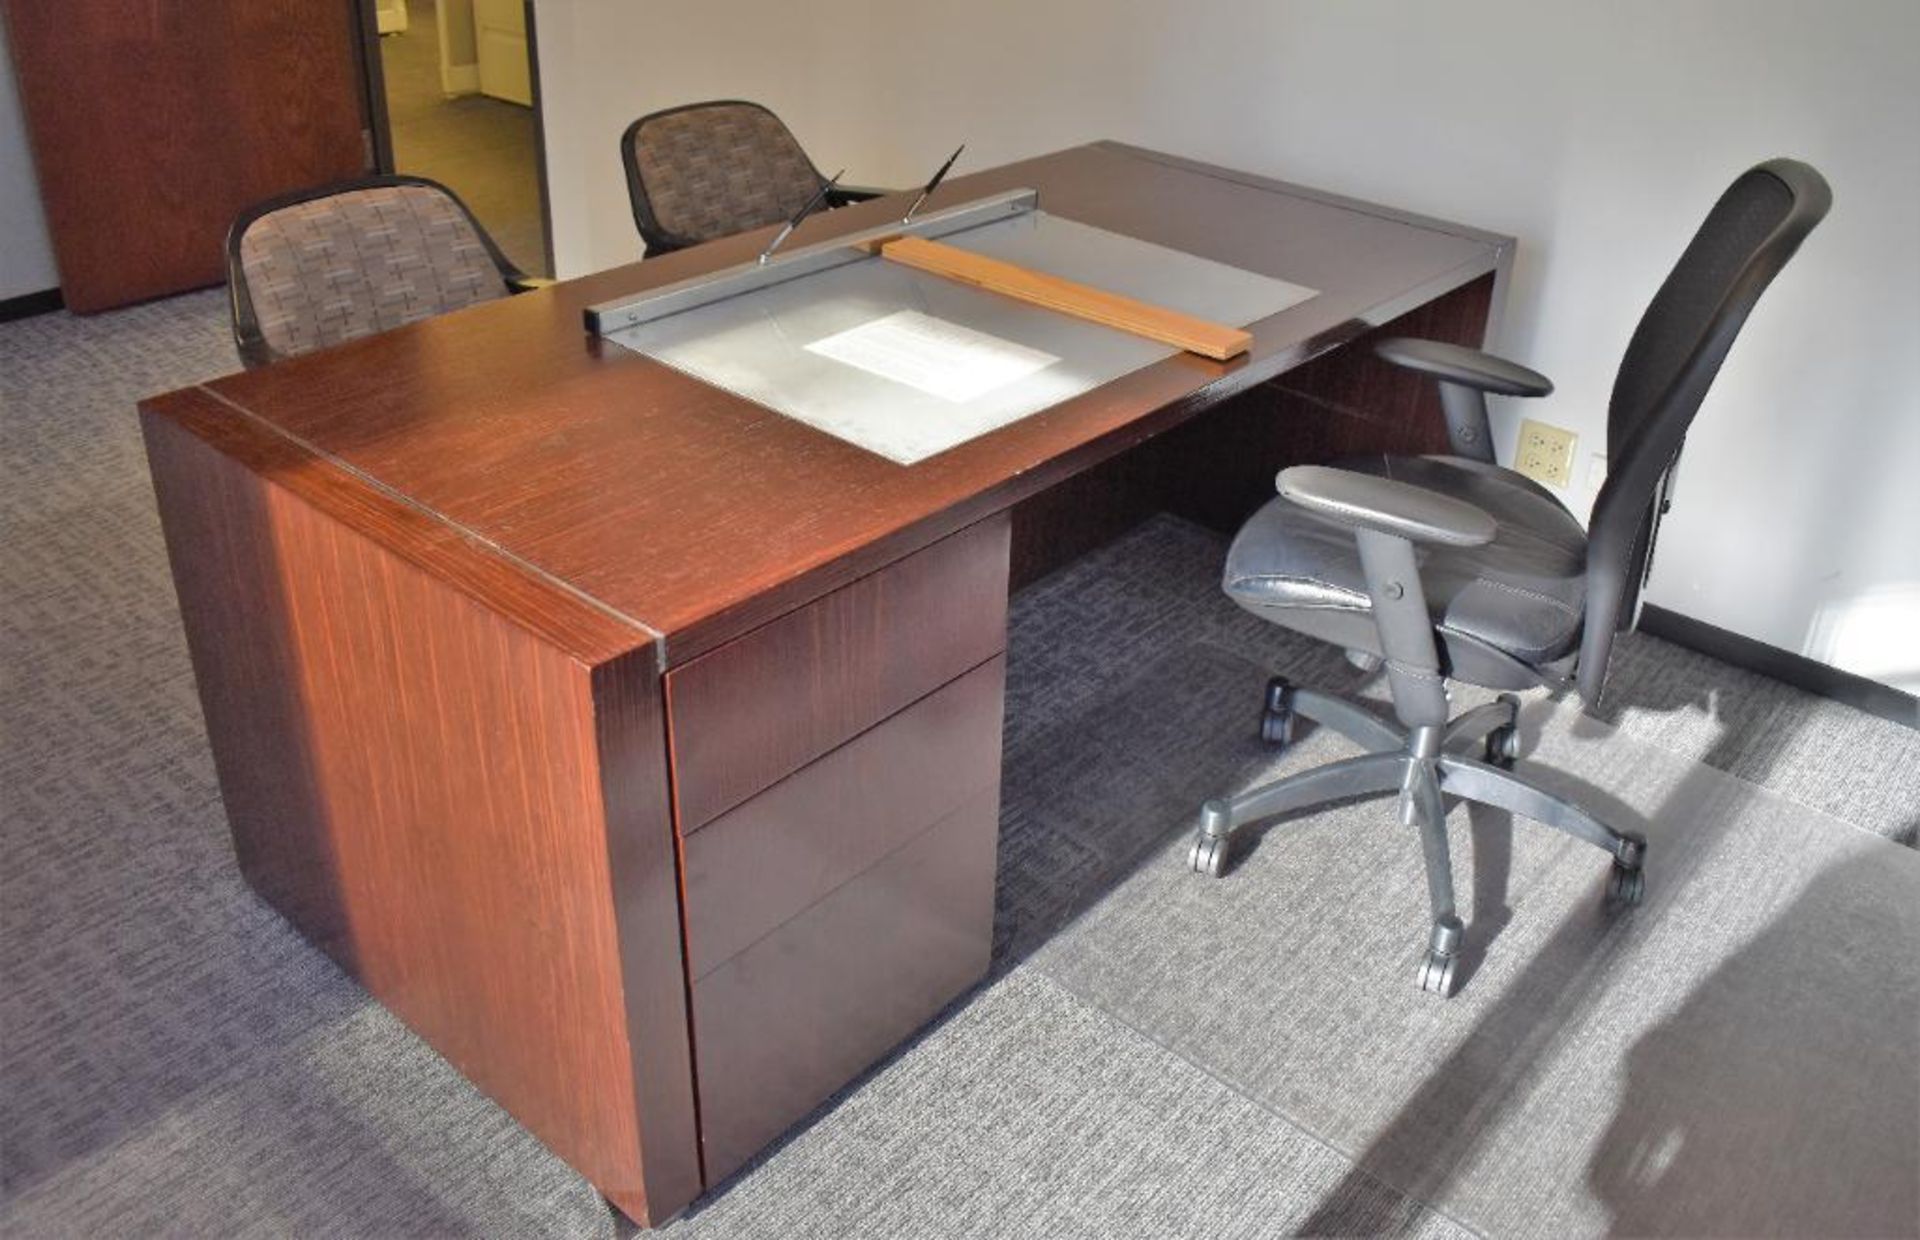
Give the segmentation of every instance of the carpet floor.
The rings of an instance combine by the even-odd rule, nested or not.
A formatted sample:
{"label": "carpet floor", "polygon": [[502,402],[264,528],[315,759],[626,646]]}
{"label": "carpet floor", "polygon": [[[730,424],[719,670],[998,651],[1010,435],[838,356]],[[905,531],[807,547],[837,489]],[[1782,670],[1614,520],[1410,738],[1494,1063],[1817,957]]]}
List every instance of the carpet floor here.
{"label": "carpet floor", "polygon": [[[1542,829],[1458,811],[1456,856],[1474,971],[1455,1000],[1434,1002],[1411,985],[1424,918],[1417,852],[1378,803],[1346,807],[1251,838],[1222,881],[1184,872],[1182,839],[1200,799],[1342,751],[1339,738],[1313,732],[1278,760],[1251,736],[1260,684],[1271,672],[1380,699],[1333,651],[1262,625],[1218,595],[1219,537],[1164,517],[1022,592],[1012,610],[996,958],[989,981],[662,1232],[687,1237],[1460,1235],[1920,1232],[1919,854],[1920,734],[1648,638],[1627,641],[1601,724],[1535,694],[1526,715],[1537,767],[1654,841],[1646,905],[1614,920],[1597,915],[1603,858]],[[0,729],[0,1235],[610,1235],[619,1229],[592,1189],[293,933],[246,890],[232,859],[132,410],[136,398],[234,369],[221,293],[202,293],[83,320],[60,313],[0,326]]]}

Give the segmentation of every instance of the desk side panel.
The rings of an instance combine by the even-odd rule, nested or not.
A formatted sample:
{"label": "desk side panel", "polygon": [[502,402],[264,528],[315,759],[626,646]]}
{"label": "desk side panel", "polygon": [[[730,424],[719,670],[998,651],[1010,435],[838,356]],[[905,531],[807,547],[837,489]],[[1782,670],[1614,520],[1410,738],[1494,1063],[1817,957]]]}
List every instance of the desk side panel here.
{"label": "desk side panel", "polygon": [[[151,408],[143,418],[155,488],[239,866],[259,893],[463,1073],[633,1216],[664,1216],[698,1192],[678,912],[656,674],[632,662],[597,677],[589,666]],[[623,940],[649,944],[667,969],[623,962]]]}

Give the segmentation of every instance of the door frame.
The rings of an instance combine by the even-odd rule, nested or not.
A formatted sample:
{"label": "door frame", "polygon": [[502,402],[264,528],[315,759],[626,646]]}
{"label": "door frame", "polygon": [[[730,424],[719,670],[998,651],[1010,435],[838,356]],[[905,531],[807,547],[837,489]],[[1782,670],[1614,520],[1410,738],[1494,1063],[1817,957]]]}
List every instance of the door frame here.
{"label": "door frame", "polygon": [[[363,129],[366,133],[371,173],[394,174],[397,170],[387,103],[375,0],[349,0],[355,10],[360,30],[361,79],[363,86]],[[549,275],[555,271],[551,202],[549,185],[535,0],[522,0],[526,19],[530,85],[535,132],[535,170],[541,215],[545,270]]]}
{"label": "door frame", "polygon": [[365,119],[364,130],[368,136],[369,172],[377,174],[391,174],[396,172],[385,90],[383,64],[380,49],[376,0],[349,0],[354,4],[361,35],[361,79],[363,87],[362,107]]}

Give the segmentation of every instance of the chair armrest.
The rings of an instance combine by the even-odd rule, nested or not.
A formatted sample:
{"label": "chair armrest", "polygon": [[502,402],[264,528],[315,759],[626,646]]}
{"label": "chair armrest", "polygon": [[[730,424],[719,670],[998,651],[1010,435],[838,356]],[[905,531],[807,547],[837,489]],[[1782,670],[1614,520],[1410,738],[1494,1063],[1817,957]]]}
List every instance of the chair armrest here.
{"label": "chair armrest", "polygon": [[882,197],[899,191],[885,188],[865,186],[837,185],[828,193],[828,202],[830,206],[837,207]]}
{"label": "chair armrest", "polygon": [[1319,466],[1295,466],[1281,472],[1276,480],[1280,496],[1340,523],[1420,542],[1469,547],[1491,542],[1498,528],[1492,516],[1470,503],[1400,481],[1352,471]]}
{"label": "chair armrest", "polygon": [[551,278],[527,275],[518,275],[508,280],[508,285],[512,293],[523,293],[553,286],[557,282]]}
{"label": "chair armrest", "polygon": [[1434,377],[1444,383],[1456,384],[1478,391],[1512,396],[1533,397],[1545,396],[1553,390],[1551,380],[1529,368],[1481,351],[1447,343],[1400,337],[1382,341],[1375,346],[1376,354],[1392,364]]}

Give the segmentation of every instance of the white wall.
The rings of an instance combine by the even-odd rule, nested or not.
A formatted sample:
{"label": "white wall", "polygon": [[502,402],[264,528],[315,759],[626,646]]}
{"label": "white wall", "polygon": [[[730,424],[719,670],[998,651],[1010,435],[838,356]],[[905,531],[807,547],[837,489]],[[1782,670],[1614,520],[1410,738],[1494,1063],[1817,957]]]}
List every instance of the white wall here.
{"label": "white wall", "polygon": [[0,19],[0,300],[55,288],[59,282],[47,233],[7,44],[5,21]]}
{"label": "white wall", "polygon": [[[936,6],[857,0],[741,0],[729,5],[636,5],[627,0],[539,0],[538,24],[556,255],[564,275],[606,267],[639,254],[616,152],[620,129],[642,112],[700,98],[740,96],[764,101],[786,118],[819,161],[860,181],[909,185],[963,138],[974,169],[1097,137],[1113,137],[1509,232],[1522,242],[1501,348],[1553,375],[1560,390],[1525,411],[1579,433],[1572,509],[1590,507],[1589,458],[1603,450],[1605,401],[1621,348],[1645,302],[1719,190],[1742,168],[1776,153],[1809,159],[1833,182],[1837,207],[1757,311],[1695,427],[1649,597],[1663,606],[1913,691],[1920,687],[1920,219],[1920,5],[1910,0],[1688,0],[1541,3],[1537,0],[1185,0],[987,0]],[[1509,402],[1494,413],[1504,455],[1521,412]]]}

